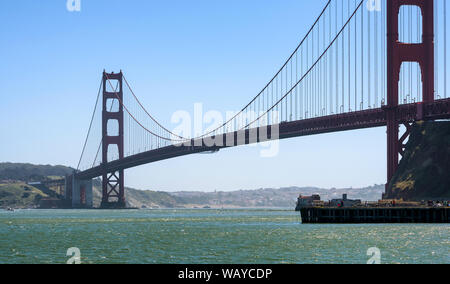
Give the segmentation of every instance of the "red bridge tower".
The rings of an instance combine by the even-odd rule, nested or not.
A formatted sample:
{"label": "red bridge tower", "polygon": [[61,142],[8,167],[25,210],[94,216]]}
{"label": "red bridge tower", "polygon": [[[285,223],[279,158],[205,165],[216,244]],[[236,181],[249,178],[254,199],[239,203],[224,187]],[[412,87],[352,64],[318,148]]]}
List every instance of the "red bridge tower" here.
{"label": "red bridge tower", "polygon": [[[123,76],[122,71],[117,74],[103,72],[103,101],[102,124],[102,160],[103,164],[108,163],[108,152],[110,148],[109,145],[116,146],[119,154],[119,159],[124,159],[124,115],[122,102],[123,100]],[[109,173],[105,170],[102,175],[102,199],[101,208],[125,208],[124,179],[124,170],[120,170],[116,172]],[[118,133],[112,136],[109,135],[108,130],[108,122],[116,120],[118,123]],[[109,87],[115,85],[110,81],[117,82],[118,90],[112,90],[108,92]],[[111,104],[115,105],[118,111],[112,112]]]}
{"label": "red bridge tower", "polygon": [[[403,150],[403,143],[409,134],[410,128],[407,124],[407,133],[399,140],[399,122],[397,112],[399,101],[399,85],[401,65],[405,62],[416,62],[420,65],[423,90],[423,103],[430,103],[434,101],[434,10],[434,0],[387,0],[387,104],[386,108],[387,116],[387,174],[388,183],[386,187],[386,194],[388,194],[389,185],[398,167],[399,159],[399,155]],[[405,5],[418,6],[421,10],[423,31],[421,43],[405,43],[399,42],[399,18],[400,8]],[[419,107],[424,106],[419,103]]]}

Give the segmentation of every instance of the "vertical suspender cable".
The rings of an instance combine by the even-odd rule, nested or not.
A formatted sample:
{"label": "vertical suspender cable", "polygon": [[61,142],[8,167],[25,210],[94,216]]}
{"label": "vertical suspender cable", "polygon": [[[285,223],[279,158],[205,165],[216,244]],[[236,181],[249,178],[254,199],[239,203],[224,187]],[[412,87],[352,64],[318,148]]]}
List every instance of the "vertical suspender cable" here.
{"label": "vertical suspender cable", "polygon": [[446,18],[447,4],[447,0],[444,0],[443,16],[444,20],[444,97],[447,98],[447,55],[447,22]]}
{"label": "vertical suspender cable", "polygon": [[[345,33],[342,33],[342,103],[340,111],[344,112],[345,96]],[[342,27],[344,23],[344,5],[342,5]]]}
{"label": "vertical suspender cable", "polygon": [[[421,70],[420,65],[417,64],[416,66],[417,70],[417,102],[421,101],[422,100],[421,95],[421,87],[420,89],[421,80],[420,76],[421,74]],[[421,12],[418,8],[417,11],[417,42],[421,42],[420,37],[421,39],[421,31],[420,20]]]}
{"label": "vertical suspender cable", "polygon": [[[354,84],[355,82],[354,89],[354,111],[357,111],[357,75],[356,77],[357,71],[357,21],[355,16],[354,21]],[[354,0],[354,6],[356,7],[357,2],[356,1],[358,0]]]}
{"label": "vertical suspender cable", "polygon": [[375,96],[374,103],[374,108],[376,108],[378,104],[378,12],[376,12],[374,18],[374,24],[375,28],[374,35],[374,74],[375,78],[374,83],[374,93],[375,91],[374,98]]}
{"label": "vertical suspender cable", "polygon": [[[408,35],[410,44],[412,41],[412,6],[409,6],[408,9],[409,14],[408,16],[408,20],[409,24],[408,25],[409,32]],[[411,101],[412,97],[412,64],[411,61],[408,65],[409,79],[409,98]]]}
{"label": "vertical suspender cable", "polygon": [[[401,68],[403,74],[402,79],[403,90],[402,93],[402,99],[403,103],[405,102],[406,94],[406,64],[404,63]],[[402,31],[403,37],[402,42],[406,42],[407,41],[406,32],[406,15],[405,10],[403,10],[402,25]]]}
{"label": "vertical suspender cable", "polygon": [[[301,84],[300,89],[300,117],[302,120],[304,115],[303,110],[303,106],[304,88],[304,84]],[[303,47],[302,45],[300,56],[301,56],[300,61],[300,68],[301,76],[303,76]]]}
{"label": "vertical suspender cable", "polygon": [[[349,25],[348,28],[348,105],[349,113],[351,110],[351,25]],[[348,9],[347,14],[350,15],[350,0],[348,0],[347,3],[347,5]]]}
{"label": "vertical suspender cable", "polygon": [[[314,103],[316,87],[315,80],[315,72],[316,68],[314,68],[312,75],[312,91],[310,95],[310,107],[312,118],[314,115]],[[313,29],[312,36],[312,60],[310,61],[314,62],[315,56],[314,58],[315,52],[315,48],[314,41],[315,37],[314,36],[315,34]]]}
{"label": "vertical suspender cable", "polygon": [[[291,93],[290,98],[290,114],[289,121],[292,121],[293,111],[293,96]],[[290,78],[291,76],[290,82],[290,86],[292,89],[293,79],[293,72],[292,59],[290,64],[291,66],[290,74],[291,74]]]}
{"label": "vertical suspender cable", "polygon": [[364,48],[364,9],[362,9],[361,12],[361,75],[361,100],[360,107],[362,111],[364,107]]}
{"label": "vertical suspender cable", "polygon": [[[335,46],[336,48],[336,72],[335,70],[336,76],[336,98],[335,102],[336,106],[336,114],[340,113],[339,112],[339,66],[338,68],[339,60],[339,37]],[[338,7],[337,2],[336,0],[335,15],[335,32],[337,35],[338,27]]]}
{"label": "vertical suspender cable", "polygon": [[368,105],[370,109],[371,107],[371,16],[369,11],[368,14],[368,83]]}
{"label": "vertical suspender cable", "polygon": [[[333,67],[333,51],[334,50],[330,51],[330,67],[328,72],[330,73],[329,90],[330,109],[329,111],[331,115],[333,112],[333,94],[332,89],[333,91],[333,71],[332,73]],[[331,43],[331,31],[332,27],[331,22],[332,18],[331,13],[331,8],[329,11],[329,20],[330,24],[329,35],[329,40]]]}
{"label": "vertical suspender cable", "polygon": [[[298,88],[296,88],[295,91],[295,120],[296,120],[300,119],[298,117]],[[298,52],[296,52],[296,69],[295,74],[296,72],[295,78],[296,76],[296,83],[298,80]],[[268,108],[270,107],[268,106],[267,106]]]}
{"label": "vertical suspender cable", "polygon": [[382,63],[382,88],[383,98],[382,100],[385,105],[386,103],[386,53],[386,38],[387,34],[386,29],[386,23],[387,17],[386,19],[385,5],[386,1],[382,1],[382,5],[383,3],[381,14],[382,12],[382,21],[381,19],[382,27],[382,35],[381,33],[382,41],[382,57],[381,55]]}
{"label": "vertical suspender cable", "polygon": [[[309,114],[308,107],[309,109],[309,101],[310,83],[310,75],[308,75],[308,77],[305,83],[306,85],[305,96],[304,100],[304,104],[305,118],[308,118],[307,114]],[[306,69],[308,69],[309,63],[309,39],[307,40],[306,49]]]}
{"label": "vertical suspender cable", "polygon": [[[435,9],[434,13],[435,17],[435,21],[434,25],[435,29],[435,77],[435,98],[436,100],[438,94],[439,88],[439,28],[439,9],[438,5],[439,1],[435,1],[434,9]],[[446,1],[448,0],[443,0]]]}

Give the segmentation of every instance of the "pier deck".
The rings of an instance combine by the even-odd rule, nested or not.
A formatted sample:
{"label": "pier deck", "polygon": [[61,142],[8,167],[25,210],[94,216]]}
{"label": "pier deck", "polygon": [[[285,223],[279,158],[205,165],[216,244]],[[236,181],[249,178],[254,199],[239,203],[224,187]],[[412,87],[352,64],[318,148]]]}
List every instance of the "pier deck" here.
{"label": "pier deck", "polygon": [[323,207],[306,207],[300,209],[302,221],[305,224],[328,224],[339,223],[343,224],[360,223],[450,223],[450,208],[448,207],[435,208],[419,207],[413,207],[409,208],[401,207],[371,208],[345,208]]}

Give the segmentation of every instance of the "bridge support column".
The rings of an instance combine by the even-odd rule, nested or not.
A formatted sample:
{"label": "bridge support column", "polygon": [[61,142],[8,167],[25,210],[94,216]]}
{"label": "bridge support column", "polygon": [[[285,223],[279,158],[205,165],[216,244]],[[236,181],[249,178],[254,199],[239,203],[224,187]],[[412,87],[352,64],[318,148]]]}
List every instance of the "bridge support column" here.
{"label": "bridge support column", "polygon": [[66,175],[65,180],[65,193],[64,197],[66,201],[70,201],[72,200],[73,186],[73,182],[74,176],[72,175]]}
{"label": "bridge support column", "polygon": [[[402,151],[402,145],[406,137],[404,135],[399,142],[399,120],[397,116],[397,112],[399,101],[399,82],[401,66],[403,62],[415,62],[419,63],[422,75],[423,95],[423,103],[429,103],[434,101],[434,16],[433,14],[434,0],[388,0],[387,3],[387,101],[387,106],[385,107],[387,120],[387,183],[385,197],[390,195],[389,189],[391,181],[398,167],[399,159],[399,155]],[[417,6],[421,9],[423,30],[422,43],[403,43],[399,42],[399,18],[400,8],[405,5],[410,5]]]}
{"label": "bridge support column", "polygon": [[[103,101],[102,124],[102,160],[103,164],[108,163],[108,152],[111,145],[117,147],[119,160],[124,158],[124,115],[122,101],[123,103],[123,75],[121,71],[119,74],[103,72]],[[118,170],[120,171],[110,173],[106,171],[102,174],[102,199],[101,208],[125,208],[126,206],[124,188],[124,170]],[[116,121],[118,126],[117,133],[110,135],[108,132],[108,121]],[[113,113],[113,108],[119,109]],[[117,87],[117,90],[110,90]],[[110,107],[112,103],[114,107]]]}
{"label": "bridge support column", "polygon": [[93,206],[93,184],[92,180],[80,180],[75,177],[72,180],[72,208],[92,208]]}
{"label": "bridge support column", "polygon": [[86,180],[82,180],[77,178],[75,174],[65,176],[65,197],[64,208],[93,208],[93,183],[92,179]]}

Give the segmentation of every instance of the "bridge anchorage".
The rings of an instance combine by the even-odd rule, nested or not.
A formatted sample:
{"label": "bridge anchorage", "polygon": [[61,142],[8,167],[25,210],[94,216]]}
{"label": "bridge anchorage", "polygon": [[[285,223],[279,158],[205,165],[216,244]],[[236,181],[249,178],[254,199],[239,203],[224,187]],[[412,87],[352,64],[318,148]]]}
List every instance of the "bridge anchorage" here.
{"label": "bridge anchorage", "polygon": [[[412,124],[418,121],[450,119],[450,100],[446,94],[446,80],[443,88],[434,82],[446,74],[446,65],[437,61],[439,46],[435,41],[435,24],[438,10],[434,4],[441,0],[381,0],[380,12],[367,10],[363,0],[352,1],[330,0],[300,43],[279,70],[257,95],[234,116],[215,129],[197,137],[183,137],[170,131],[151,115],[136,96],[123,73],[103,73],[96,104],[76,173],[66,179],[66,198],[72,200],[73,207],[89,207],[92,203],[92,186],[101,182],[95,178],[101,177],[102,191],[101,208],[124,208],[126,204],[124,185],[124,170],[142,165],[192,154],[213,152],[226,148],[268,141],[319,134],[387,126],[387,177],[386,194],[389,194],[390,183],[399,166],[399,155],[403,154],[405,142],[408,138]],[[416,80],[410,73],[409,91],[404,85],[405,77],[402,67],[412,62],[418,64]],[[412,7],[417,8],[417,28],[411,21]],[[410,24],[406,24],[402,10],[409,9]],[[97,122],[101,122],[99,134],[93,134]],[[404,125],[407,131],[399,137],[400,125]],[[444,69],[440,77],[436,75],[443,65]],[[414,33],[419,43],[412,43]],[[405,37],[405,27],[411,28]],[[91,154],[88,146],[94,146]],[[421,25],[419,19],[420,13],[422,17]]]}

